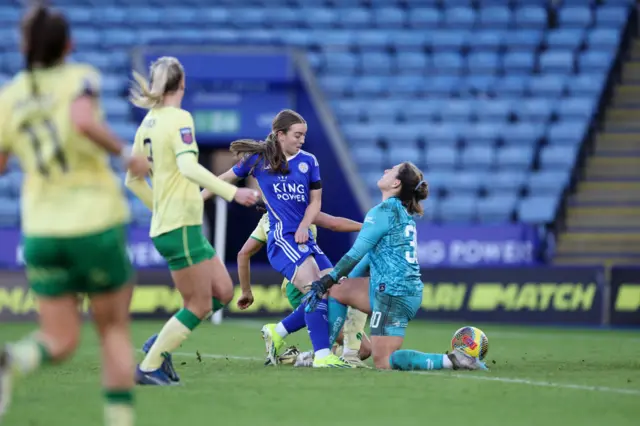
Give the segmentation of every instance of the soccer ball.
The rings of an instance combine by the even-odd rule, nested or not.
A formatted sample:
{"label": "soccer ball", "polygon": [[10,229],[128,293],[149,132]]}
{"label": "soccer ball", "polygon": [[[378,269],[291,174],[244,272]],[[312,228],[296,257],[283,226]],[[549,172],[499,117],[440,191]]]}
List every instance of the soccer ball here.
{"label": "soccer ball", "polygon": [[469,326],[465,326],[455,332],[451,342],[452,349],[458,349],[471,356],[478,359],[483,360],[488,352],[488,339],[483,331],[475,327]]}

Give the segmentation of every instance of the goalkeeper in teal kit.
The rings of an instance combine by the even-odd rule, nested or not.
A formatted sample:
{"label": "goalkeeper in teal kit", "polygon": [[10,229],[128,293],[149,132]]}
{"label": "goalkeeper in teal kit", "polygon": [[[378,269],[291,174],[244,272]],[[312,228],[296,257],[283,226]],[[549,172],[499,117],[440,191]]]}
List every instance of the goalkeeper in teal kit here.
{"label": "goalkeeper in teal kit", "polygon": [[[415,370],[461,369],[474,370],[487,368],[481,361],[457,350],[449,354],[433,354],[401,349],[407,325],[415,316],[421,304],[423,287],[417,255],[417,244],[416,227],[412,214],[423,214],[420,202],[428,197],[428,186],[421,171],[409,161],[388,169],[378,183],[383,201],[368,212],[358,238],[352,247],[331,272],[312,284],[305,298],[308,310],[313,310],[318,302],[329,292],[329,320],[332,330],[341,328],[339,323],[346,315],[347,305],[371,314],[370,325],[373,356],[375,366],[380,369]],[[362,278],[368,270],[371,279]]]}

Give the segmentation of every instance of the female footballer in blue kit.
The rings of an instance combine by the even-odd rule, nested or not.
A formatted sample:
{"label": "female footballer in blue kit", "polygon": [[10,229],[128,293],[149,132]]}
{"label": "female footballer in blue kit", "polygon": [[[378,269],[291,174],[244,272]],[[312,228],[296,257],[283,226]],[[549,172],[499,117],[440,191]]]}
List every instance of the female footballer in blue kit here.
{"label": "female footballer in blue kit", "polygon": [[[377,184],[382,194],[382,202],[370,210],[366,215],[362,229],[353,246],[330,273],[312,283],[311,288],[303,300],[308,303],[306,310],[311,311],[324,299],[326,293],[331,289],[331,311],[346,311],[346,304],[371,315],[370,325],[374,365],[380,369],[415,370],[436,370],[445,368],[474,370],[487,368],[482,362],[458,350],[448,354],[432,354],[400,349],[404,341],[405,331],[409,321],[414,318],[421,304],[423,287],[417,256],[417,244],[416,225],[411,215],[424,213],[419,201],[428,198],[428,185],[423,179],[423,173],[412,163],[406,161],[386,171]],[[343,277],[360,277],[370,268],[370,280],[360,279],[346,280],[340,285],[333,287]]]}
{"label": "female footballer in blue kit", "polygon": [[[322,184],[319,165],[313,154],[301,150],[307,130],[306,121],[293,110],[282,110],[272,121],[272,131],[264,142],[241,140],[232,143],[230,149],[241,161],[219,177],[229,182],[235,182],[250,175],[255,177],[261,189],[268,210],[270,226],[267,243],[268,255],[271,265],[304,293],[308,284],[322,277],[321,271],[329,271],[333,266],[315,241],[309,229],[321,209]],[[284,337],[307,326],[315,354],[313,367],[331,367],[352,368],[349,364],[332,353],[331,349],[326,300],[320,300],[314,312],[306,312],[302,305],[280,323],[265,325],[262,329],[269,359],[274,364],[278,364],[278,351],[284,347]],[[207,198],[211,195],[204,190],[203,197]]]}

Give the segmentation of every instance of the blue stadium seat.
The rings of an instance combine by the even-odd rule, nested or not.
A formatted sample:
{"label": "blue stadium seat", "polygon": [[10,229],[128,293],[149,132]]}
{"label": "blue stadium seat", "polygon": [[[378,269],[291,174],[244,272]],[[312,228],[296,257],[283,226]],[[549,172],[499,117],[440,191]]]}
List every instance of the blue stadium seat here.
{"label": "blue stadium seat", "polygon": [[438,52],[433,55],[433,63],[434,67],[438,72],[443,73],[457,73],[461,72],[464,67],[464,60],[463,56],[458,53],[448,52]]}
{"label": "blue stadium seat", "polygon": [[463,100],[451,100],[443,104],[439,114],[443,121],[448,122],[466,122],[470,120],[473,108],[472,104]]}
{"label": "blue stadium seat", "polygon": [[379,28],[403,28],[407,19],[406,12],[402,9],[391,7],[381,7],[373,10],[373,16],[375,25]]}
{"label": "blue stadium seat", "polygon": [[476,52],[468,54],[467,58],[467,65],[469,72],[476,73],[482,73],[497,74],[500,70],[502,65],[500,56],[496,53],[492,52]]}
{"label": "blue stadium seat", "polygon": [[477,97],[475,96],[489,95],[496,83],[497,77],[496,75],[488,74],[470,74],[463,78],[457,88],[457,94],[462,97],[470,96]]}
{"label": "blue stadium seat", "polygon": [[534,156],[534,147],[528,146],[505,146],[497,150],[497,165],[502,170],[510,169],[513,170],[528,170],[532,164]]}
{"label": "blue stadium seat", "polygon": [[[384,103],[378,102],[360,105],[357,107],[361,109],[362,114],[368,121],[373,123],[383,121],[397,122],[402,115],[404,107],[407,105],[407,101],[397,100],[388,100]],[[403,127],[394,127],[394,130],[401,130],[409,128],[407,126]]]}
{"label": "blue stadium seat", "polygon": [[436,52],[443,51],[458,52],[464,48],[467,43],[469,36],[468,32],[460,30],[441,30],[432,34],[430,41],[431,48]]}
{"label": "blue stadium seat", "polygon": [[346,93],[347,89],[351,87],[353,79],[336,75],[334,76],[326,76],[321,78],[319,82],[320,86],[324,92],[331,96],[342,96]]}
{"label": "blue stadium seat", "polygon": [[391,36],[389,32],[372,30],[364,30],[356,33],[355,34],[354,44],[360,49],[386,49],[391,43]]}
{"label": "blue stadium seat", "polygon": [[439,169],[453,169],[458,163],[458,152],[455,147],[447,146],[435,147],[429,146],[426,153],[426,160],[430,168]]}
{"label": "blue stadium seat", "polygon": [[0,195],[0,227],[5,228],[14,228],[19,226],[20,220],[20,208],[19,201],[15,199],[11,198],[2,198]]}
{"label": "blue stadium seat", "polygon": [[578,150],[578,145],[559,145],[553,146],[549,146],[543,147],[540,154],[540,164],[543,169],[572,169],[575,163]]}
{"label": "blue stadium seat", "polygon": [[625,7],[611,6],[600,6],[596,11],[596,25],[599,27],[622,28],[626,23],[628,19],[629,15],[629,9]]}
{"label": "blue stadium seat", "polygon": [[468,222],[475,219],[477,206],[476,202],[477,200],[475,196],[471,195],[467,195],[457,194],[458,195],[449,196],[440,202],[437,215],[438,219],[444,222],[449,222],[453,223],[458,222]]}
{"label": "blue stadium seat", "polygon": [[425,69],[429,68],[430,62],[430,57],[421,52],[398,52],[395,57],[396,68],[399,73],[405,73],[416,72],[423,73]]}
{"label": "blue stadium seat", "polygon": [[473,51],[479,50],[480,51],[497,51],[505,44],[505,38],[507,33],[499,30],[483,30],[478,32],[474,32],[472,37],[468,41],[469,48]]}
{"label": "blue stadium seat", "polygon": [[411,122],[417,121],[418,122],[431,121],[435,116],[439,110],[440,105],[436,102],[422,101],[412,101],[407,104],[403,114],[406,121]]}
{"label": "blue stadium seat", "polygon": [[[460,127],[450,123],[443,123],[439,124],[433,124],[425,128],[425,134],[424,139],[431,149],[432,148],[447,146],[455,146],[460,139]],[[427,161],[431,161],[428,157]]]}
{"label": "blue stadium seat", "polygon": [[540,141],[544,135],[544,128],[538,124],[528,123],[517,123],[510,125],[503,127],[502,139],[505,144],[512,145],[533,145]]}
{"label": "blue stadium seat", "polygon": [[507,193],[505,192],[518,193],[523,188],[528,177],[527,172],[521,169],[519,170],[500,170],[491,174],[490,189],[499,193]]}
{"label": "blue stadium seat", "polygon": [[434,194],[445,190],[454,172],[450,170],[432,170],[431,168],[426,172],[425,179],[428,183],[429,187],[429,191]]}
{"label": "blue stadium seat", "polygon": [[515,25],[519,28],[544,28],[547,24],[547,12],[544,7],[536,6],[523,6],[525,7],[518,8],[515,13]]}
{"label": "blue stadium seat", "polygon": [[408,15],[408,22],[411,27],[420,29],[427,28],[433,28],[439,25],[443,20],[442,12],[440,10],[433,8],[413,8]]}
{"label": "blue stadium seat", "polygon": [[573,80],[574,76],[567,78],[563,75],[548,74],[546,75],[532,76],[529,80],[527,90],[530,96],[543,96],[549,98],[556,98],[561,97],[565,90],[567,82],[567,80]]}
{"label": "blue stadium seat", "polygon": [[427,78],[423,86],[423,90],[433,95],[448,95],[452,94],[455,90],[459,88],[460,83],[460,79],[458,76],[450,75],[437,75]]}
{"label": "blue stadium seat", "polygon": [[322,44],[320,47],[326,57],[327,56],[337,53],[347,53],[349,48],[354,42],[354,33],[346,30],[335,30],[329,31],[323,30],[319,30],[322,35]]}
{"label": "blue stadium seat", "polygon": [[568,92],[572,96],[577,96],[590,95],[598,97],[602,91],[606,77],[606,75],[602,73],[592,73],[584,72],[576,76],[573,76],[567,83]]}
{"label": "blue stadium seat", "polygon": [[467,145],[492,145],[499,139],[504,127],[500,123],[492,122],[479,122],[477,123],[469,124],[463,127],[461,131],[461,135]]}
{"label": "blue stadium seat", "polygon": [[398,52],[418,52],[422,54],[429,38],[429,34],[422,31],[413,31],[399,30],[389,32],[390,42],[391,46]]}
{"label": "blue stadium seat", "polygon": [[391,58],[386,53],[376,52],[364,52],[361,56],[361,71],[364,75],[379,74],[388,74],[392,72],[392,67]]}
{"label": "blue stadium seat", "polygon": [[511,113],[513,104],[510,100],[495,99],[493,100],[487,100],[481,101],[477,104],[476,115],[479,121],[500,122],[507,121]]}
{"label": "blue stadium seat", "polygon": [[489,6],[485,7],[481,7],[479,13],[479,22],[481,26],[491,28],[498,28],[502,27],[504,28],[510,26],[513,18],[510,10],[508,7],[498,6]]}
{"label": "blue stadium seat", "polygon": [[356,56],[350,53],[342,52],[324,52],[324,62],[325,72],[329,74],[334,74],[341,76],[353,74],[357,68],[358,62]]}
{"label": "blue stadium seat", "polygon": [[451,176],[450,180],[447,186],[449,193],[454,195],[467,193],[472,194],[477,194],[484,185],[487,184],[487,173],[484,171],[474,171],[464,169],[466,170],[460,170]]}
{"label": "blue stadium seat", "polygon": [[520,200],[517,209],[517,213],[519,220],[525,223],[533,223],[537,224],[544,223],[549,223],[554,220],[558,204],[558,197],[555,195],[541,195],[539,196],[531,196]]}
{"label": "blue stadium seat", "polygon": [[334,10],[327,8],[309,8],[302,14],[305,25],[310,28],[316,28],[323,29],[330,28],[336,24],[338,20],[337,14]]}
{"label": "blue stadium seat", "polygon": [[462,7],[452,7],[445,10],[444,15],[444,21],[445,25],[451,28],[469,28],[475,25],[477,17],[474,9],[470,8]]}
{"label": "blue stadium seat", "polygon": [[527,186],[528,190],[531,195],[535,195],[552,194],[557,195],[561,193],[567,185],[570,174],[569,169],[562,170],[556,169],[552,169],[548,170],[542,170],[531,174],[528,179]]}
{"label": "blue stadium seat", "polygon": [[543,31],[539,29],[525,29],[518,26],[518,29],[505,34],[505,43],[509,51],[518,51],[522,50],[527,51],[531,51],[536,49],[541,45],[544,35]]}
{"label": "blue stadium seat", "polygon": [[0,24],[14,27],[20,20],[21,18],[21,12],[19,8],[13,7],[0,7]]}
{"label": "blue stadium seat", "polygon": [[360,8],[351,8],[347,9],[340,9],[337,14],[337,18],[339,25],[343,27],[348,29],[369,28],[373,20],[372,14],[369,10]]}
{"label": "blue stadium seat", "polygon": [[470,146],[463,150],[460,157],[461,163],[465,170],[485,170],[490,168],[494,165],[495,157],[495,152],[493,147],[489,146]]}
{"label": "blue stadium seat", "polygon": [[585,35],[584,30],[580,29],[566,28],[560,28],[562,29],[552,30],[547,33],[546,40],[547,47],[550,49],[559,50],[566,49],[574,51],[578,50],[582,46]]}
{"label": "blue stadium seat", "polygon": [[592,9],[587,5],[585,6],[569,6],[561,8],[558,13],[558,18],[559,24],[563,27],[574,27],[585,28],[591,25],[593,20]]}
{"label": "blue stadium seat", "polygon": [[515,105],[515,115],[523,122],[533,122],[540,123],[549,121],[554,111],[553,101],[546,98],[531,98],[527,99],[524,99]]}
{"label": "blue stadium seat", "polygon": [[621,34],[618,29],[598,28],[588,33],[587,40],[587,45],[589,49],[614,51],[617,50],[621,40]]}
{"label": "blue stadium seat", "polygon": [[596,109],[595,97],[573,97],[571,98],[566,98],[562,100],[557,109],[558,118],[562,121],[567,120],[577,120],[581,119],[590,121]]}
{"label": "blue stadium seat", "polygon": [[134,198],[130,202],[130,206],[134,220],[135,224],[141,227],[148,227],[150,224],[152,215],[150,210],[139,200]]}
{"label": "blue stadium seat", "polygon": [[493,88],[493,92],[494,92],[501,97],[514,97],[519,98],[524,94],[526,87],[527,83],[527,79],[522,75],[511,75],[507,74],[504,78],[498,80]]}
{"label": "blue stadium seat", "polygon": [[554,50],[552,51],[546,51],[540,54],[539,59],[539,67],[542,72],[557,72],[572,73],[575,66],[575,59],[573,54],[571,51],[561,50]]}
{"label": "blue stadium seat", "polygon": [[536,55],[534,51],[515,51],[504,54],[503,64],[505,71],[508,75],[514,72],[524,72],[528,73],[534,71],[536,64]]}
{"label": "blue stadium seat", "polygon": [[487,223],[502,223],[510,221],[517,203],[517,194],[496,194],[484,198],[480,198],[477,203],[477,215],[480,222]]}
{"label": "blue stadium seat", "polygon": [[383,164],[384,158],[382,151],[378,149],[373,144],[369,147],[365,147],[357,148],[352,149],[352,157],[355,161],[361,170],[365,170],[370,167],[382,168]]}
{"label": "blue stadium seat", "polygon": [[576,146],[582,143],[585,137],[588,123],[587,121],[578,119],[579,120],[565,121],[552,124],[549,128],[547,137],[550,144],[567,145],[572,145]]}

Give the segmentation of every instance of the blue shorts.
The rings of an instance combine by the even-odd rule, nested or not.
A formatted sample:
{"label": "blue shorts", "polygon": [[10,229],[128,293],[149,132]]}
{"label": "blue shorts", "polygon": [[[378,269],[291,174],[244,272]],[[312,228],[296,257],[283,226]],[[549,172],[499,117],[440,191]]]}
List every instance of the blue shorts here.
{"label": "blue shorts", "polygon": [[313,255],[320,271],[332,268],[333,265],[314,240],[310,239],[304,244],[296,244],[293,233],[276,237],[273,233],[269,233],[268,254],[269,261],[272,267],[292,283],[295,277],[298,268],[309,256]]}
{"label": "blue shorts", "polygon": [[422,295],[412,296],[395,296],[382,293],[372,288],[370,292],[371,315],[370,324],[370,331],[372,336],[389,336],[404,337],[409,321],[413,319],[417,313],[421,305],[422,299]]}

